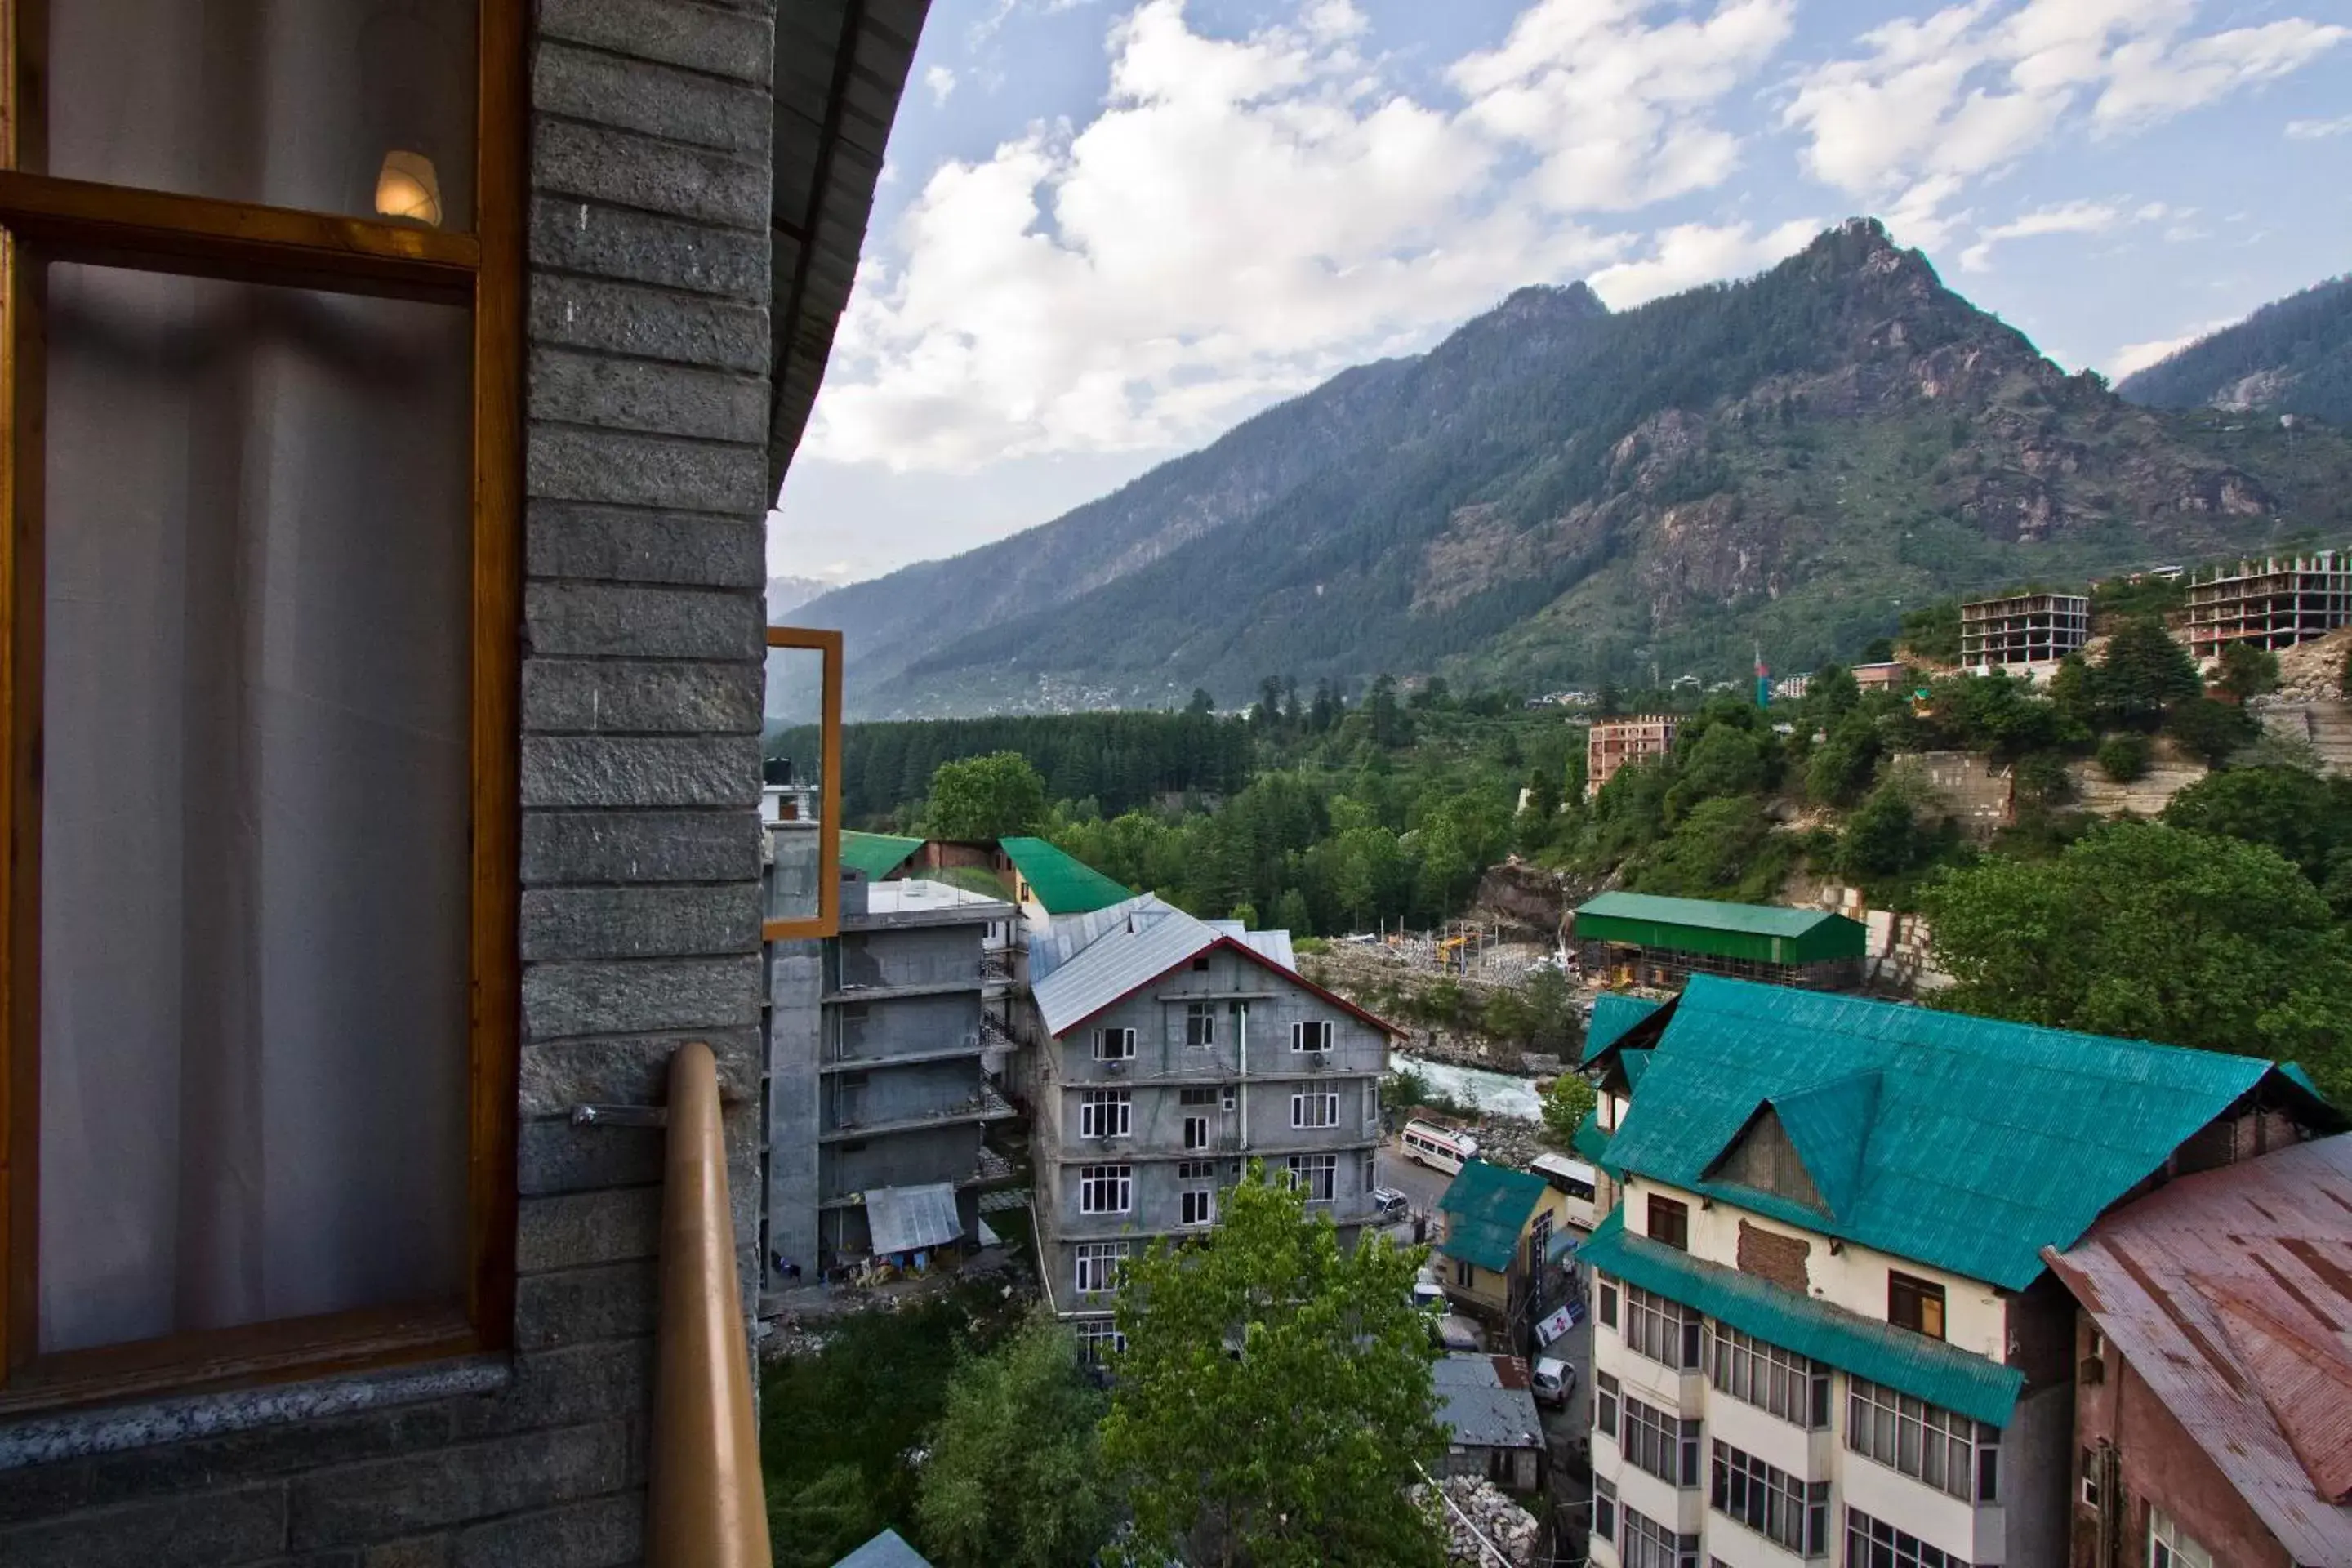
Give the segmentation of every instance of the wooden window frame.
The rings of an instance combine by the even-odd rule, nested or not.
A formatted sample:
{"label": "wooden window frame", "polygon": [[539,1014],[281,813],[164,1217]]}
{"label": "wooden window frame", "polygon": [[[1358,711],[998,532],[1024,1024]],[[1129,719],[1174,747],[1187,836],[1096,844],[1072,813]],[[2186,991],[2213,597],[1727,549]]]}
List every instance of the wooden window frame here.
{"label": "wooden window frame", "polygon": [[[523,268],[526,180],[525,0],[478,0],[475,211],[468,232],[52,177],[47,174],[47,0],[0,0],[0,837],[9,862],[0,917],[0,1415],[244,1383],[286,1380],[509,1347],[514,1316],[519,962]],[[371,1308],[37,1355],[40,858],[44,616],[45,270],[51,261],[464,306],[471,330],[467,1275],[463,1300],[440,1305]]]}
{"label": "wooden window frame", "polygon": [[1669,1198],[1654,1193],[1646,1195],[1644,1207],[1645,1235],[1650,1240],[1685,1251],[1689,1250],[1689,1205],[1683,1200]]}
{"label": "wooden window frame", "polygon": [[[1888,1269],[1888,1321],[1891,1325],[1939,1341],[1948,1338],[1948,1293],[1942,1284],[1897,1270]],[[1916,1310],[1916,1321],[1907,1321],[1897,1314],[1897,1303],[1908,1303]],[[1927,1326],[1929,1302],[1933,1303],[1934,1327]]]}
{"label": "wooden window frame", "polygon": [[769,626],[765,639],[767,648],[814,651],[823,655],[820,727],[823,759],[819,823],[818,913],[811,918],[763,920],[762,937],[765,942],[832,937],[839,934],[839,912],[843,659],[843,634],[838,630]]}

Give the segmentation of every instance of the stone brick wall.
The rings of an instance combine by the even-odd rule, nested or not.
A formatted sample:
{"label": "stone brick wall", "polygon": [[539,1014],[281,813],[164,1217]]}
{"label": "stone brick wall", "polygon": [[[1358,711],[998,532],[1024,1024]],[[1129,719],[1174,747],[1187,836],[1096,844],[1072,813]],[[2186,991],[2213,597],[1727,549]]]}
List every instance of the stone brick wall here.
{"label": "stone brick wall", "polygon": [[257,1564],[335,1568],[630,1564],[640,1559],[660,1171],[659,1132],[570,1125],[577,1102],[659,1102],[667,1057],[683,1040],[707,1039],[720,1057],[744,1283],[755,1284],[760,1173],[759,756],[771,262],[772,5],[762,0],[539,0],[532,46],[522,847],[520,1287],[514,1355],[0,1424],[0,1561],[15,1568]]}

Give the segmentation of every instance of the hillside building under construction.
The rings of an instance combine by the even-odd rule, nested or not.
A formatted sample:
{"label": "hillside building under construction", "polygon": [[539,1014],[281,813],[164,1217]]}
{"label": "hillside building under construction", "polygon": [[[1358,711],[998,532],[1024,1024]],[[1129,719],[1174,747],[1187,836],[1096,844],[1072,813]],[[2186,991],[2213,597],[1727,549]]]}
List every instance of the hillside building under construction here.
{"label": "hillside building under construction", "polygon": [[1663,758],[1671,751],[1677,731],[1678,721],[1671,715],[1642,715],[1594,723],[1589,731],[1586,795],[1596,795],[1619,769],[1628,763]]}
{"label": "hillside building under construction", "polygon": [[2055,663],[2088,641],[2090,619],[2088,596],[2050,593],[2030,593],[1964,603],[1961,606],[1961,664],[1981,673],[1997,667]]}
{"label": "hillside building under construction", "polygon": [[2189,589],[2188,635],[2192,654],[2200,659],[2217,658],[2225,645],[2242,641],[2270,651],[2287,647],[2352,623],[2352,552],[2326,551],[2284,560],[2274,557],[2192,577]]}

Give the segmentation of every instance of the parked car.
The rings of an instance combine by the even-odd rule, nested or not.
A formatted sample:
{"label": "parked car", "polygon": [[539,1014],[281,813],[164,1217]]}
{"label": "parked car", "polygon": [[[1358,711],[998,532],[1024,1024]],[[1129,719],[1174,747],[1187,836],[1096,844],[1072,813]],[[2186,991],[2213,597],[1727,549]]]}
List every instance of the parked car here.
{"label": "parked car", "polygon": [[1448,1314],[1433,1321],[1433,1333],[1439,1346],[1445,1351],[1476,1352],[1486,1350],[1485,1334],[1474,1320],[1460,1314]]}
{"label": "parked car", "polygon": [[1442,1317],[1448,1310],[1447,1296],[1432,1266],[1424,1264],[1418,1273],[1412,1293],[1412,1303],[1417,1309]]}
{"label": "parked car", "polygon": [[1539,1358],[1534,1363],[1531,1377],[1531,1391],[1538,1404],[1556,1408],[1564,1406],[1573,1393],[1576,1381],[1575,1369],[1565,1362],[1553,1358]]}
{"label": "parked car", "polygon": [[1410,1204],[1407,1194],[1394,1187],[1374,1186],[1370,1194],[1376,1215],[1382,1221],[1394,1221],[1405,1218],[1409,1215]]}

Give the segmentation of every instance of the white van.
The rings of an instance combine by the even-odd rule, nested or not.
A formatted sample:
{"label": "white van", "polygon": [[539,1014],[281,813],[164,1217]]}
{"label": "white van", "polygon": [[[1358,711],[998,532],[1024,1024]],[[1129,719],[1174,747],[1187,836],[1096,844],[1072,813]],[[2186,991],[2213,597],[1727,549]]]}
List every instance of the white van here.
{"label": "white van", "polygon": [[1446,1173],[1458,1173],[1466,1163],[1476,1156],[1478,1145],[1472,1136],[1416,1118],[1407,1123],[1401,1139],[1407,1158]]}

